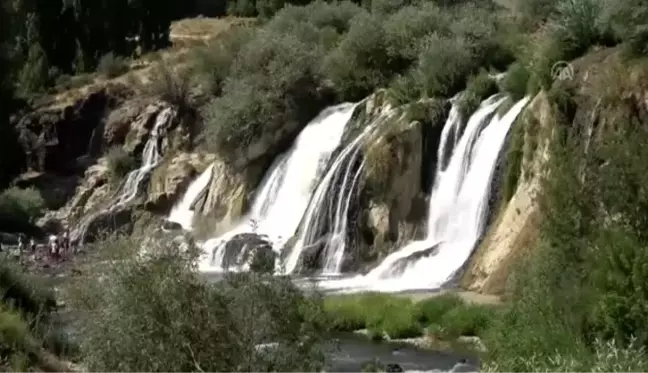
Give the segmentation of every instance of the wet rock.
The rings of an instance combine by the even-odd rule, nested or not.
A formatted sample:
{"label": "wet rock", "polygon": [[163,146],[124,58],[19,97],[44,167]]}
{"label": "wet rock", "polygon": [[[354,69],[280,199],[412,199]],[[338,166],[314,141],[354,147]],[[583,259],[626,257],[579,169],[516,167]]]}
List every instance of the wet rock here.
{"label": "wet rock", "polygon": [[[264,271],[268,269],[269,265],[272,249],[272,243],[264,236],[253,233],[243,233],[235,236],[225,244],[225,251],[222,265],[226,268],[234,266],[241,266],[247,263],[251,264],[258,261],[255,265],[257,270]],[[272,254],[272,270],[274,270],[274,257]]]}
{"label": "wet rock", "polygon": [[182,226],[178,223],[169,221],[164,221],[163,226],[162,224],[162,229],[168,231],[178,230],[182,230]]}
{"label": "wet rock", "polygon": [[387,364],[386,367],[386,372],[404,372],[403,368],[398,364]]}
{"label": "wet rock", "polygon": [[168,160],[161,163],[153,172],[149,186],[146,203],[150,208],[153,207],[165,212],[169,211],[174,203],[180,199],[192,181],[214,161],[216,157],[212,154],[192,153],[181,152]]}
{"label": "wet rock", "polygon": [[487,351],[486,347],[478,336],[460,336],[457,340],[457,342],[468,345],[472,346],[472,347],[481,352],[485,352]]}

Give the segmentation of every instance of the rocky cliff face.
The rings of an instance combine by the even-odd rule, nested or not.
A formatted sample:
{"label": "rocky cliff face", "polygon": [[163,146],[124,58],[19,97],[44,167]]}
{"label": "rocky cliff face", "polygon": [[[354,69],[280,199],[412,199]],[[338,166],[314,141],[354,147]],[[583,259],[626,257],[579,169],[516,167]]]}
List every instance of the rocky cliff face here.
{"label": "rocky cliff face", "polygon": [[[640,66],[623,65],[617,49],[601,49],[571,63],[575,72],[574,79],[554,82],[552,90],[538,94],[520,117],[516,125],[520,128],[521,140],[518,144],[521,152],[521,161],[517,170],[520,179],[508,200],[501,200],[495,205],[494,218],[481,244],[473,256],[461,280],[461,285],[467,289],[484,293],[502,294],[505,290],[507,280],[517,261],[537,244],[541,217],[541,211],[536,199],[542,191],[542,180],[547,174],[546,166],[550,156],[550,143],[558,139],[556,130],[561,126],[566,126],[586,144],[587,152],[596,152],[597,142],[612,131],[619,131],[619,125],[631,123],[648,123],[648,86],[646,82],[648,71]],[[502,189],[507,181],[500,179],[498,187]]]}

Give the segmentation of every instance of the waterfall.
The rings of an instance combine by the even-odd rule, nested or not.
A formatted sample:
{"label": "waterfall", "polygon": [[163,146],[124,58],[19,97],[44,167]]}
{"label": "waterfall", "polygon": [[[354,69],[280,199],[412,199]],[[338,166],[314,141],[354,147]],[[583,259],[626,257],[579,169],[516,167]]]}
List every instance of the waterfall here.
{"label": "waterfall", "polygon": [[[319,285],[324,288],[354,291],[360,290],[393,291],[438,288],[448,281],[469,257],[484,228],[490,183],[498,156],[511,126],[530,98],[521,99],[502,117],[494,113],[505,99],[499,95],[494,95],[483,102],[475,113],[471,116],[459,141],[455,146],[447,163],[439,161],[430,200],[426,239],[419,241],[414,241],[388,256],[375,268],[365,275],[343,280],[323,282]],[[446,122],[438,151],[440,161],[447,154],[448,137],[458,124]]]}
{"label": "waterfall", "polygon": [[277,159],[259,188],[250,213],[233,229],[219,237],[208,240],[202,245],[204,256],[199,266],[202,271],[219,271],[224,269],[222,265],[225,252],[225,243],[237,234],[252,232],[267,236],[277,251],[283,247],[286,240],[293,236],[304,214],[316,185],[325,169],[332,154],[339,145],[346,126],[350,120],[357,104],[345,103],[324,110],[303,129],[287,153]]}
{"label": "waterfall", "polygon": [[[340,274],[346,242],[349,208],[355,187],[364,167],[364,160],[354,172],[353,167],[361,156],[361,150],[364,139],[382,123],[393,116],[394,111],[387,107],[378,117],[365,127],[363,131],[340,152],[316,189],[304,216],[303,225],[286,263],[285,269],[287,273],[293,273],[297,267],[299,259],[304,250],[317,245],[321,242],[325,242],[324,252],[325,256],[323,273],[329,275]],[[322,224],[327,224],[332,230],[323,238],[319,236]],[[340,179],[340,186],[335,188]]]}
{"label": "waterfall", "polygon": [[177,223],[181,225],[184,230],[191,231],[192,229],[192,225],[194,213],[192,206],[197,197],[201,194],[208,185],[212,176],[212,171],[215,165],[213,163],[195,179],[192,181],[181,200],[173,207],[167,219],[168,221]]}
{"label": "waterfall", "polygon": [[159,148],[159,142],[162,130],[168,123],[173,116],[174,112],[172,108],[164,108],[158,115],[142,153],[142,163],[140,167],[128,173],[125,179],[109,204],[107,208],[97,213],[89,215],[82,219],[72,236],[72,240],[77,241],[80,245],[84,242],[86,233],[91,224],[98,218],[116,211],[120,208],[132,202],[138,195],[140,186],[145,177],[151,172],[161,159]]}

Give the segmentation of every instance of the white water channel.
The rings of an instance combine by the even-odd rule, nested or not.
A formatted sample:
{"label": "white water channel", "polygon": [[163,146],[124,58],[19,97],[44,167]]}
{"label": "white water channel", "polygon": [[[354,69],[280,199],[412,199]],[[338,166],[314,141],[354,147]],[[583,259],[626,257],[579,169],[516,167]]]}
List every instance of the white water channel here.
{"label": "white water channel", "polygon": [[132,202],[138,195],[142,182],[147,175],[157,166],[161,159],[159,144],[162,130],[166,127],[173,116],[174,112],[172,108],[166,108],[158,113],[153,128],[152,128],[142,153],[142,163],[140,167],[128,173],[125,179],[109,204],[107,208],[95,214],[89,215],[81,221],[76,230],[71,235],[73,241],[78,241],[81,245],[84,241],[87,230],[93,221],[99,217],[106,214],[112,213]]}
{"label": "white water channel", "polygon": [[192,181],[181,200],[173,207],[167,219],[168,221],[178,223],[184,230],[191,231],[194,214],[192,207],[195,201],[208,185],[211,179],[214,166],[213,162],[193,181]]}
{"label": "white water channel", "polygon": [[[387,120],[395,115],[395,111],[390,107],[386,108],[354,139],[341,151],[318,185],[304,215],[303,226],[298,233],[298,237],[286,262],[285,273],[292,273],[296,270],[301,256],[305,249],[324,242],[324,253],[323,274],[330,275],[336,275],[340,273],[346,244],[349,209],[356,185],[364,167],[364,160],[355,171],[353,167],[361,156],[363,141],[377,128]],[[327,224],[330,230],[328,234],[319,237],[321,224]]]}
{"label": "white water channel", "polygon": [[424,240],[412,242],[388,256],[375,268],[365,275],[344,279],[323,281],[318,285],[324,289],[353,292],[370,290],[387,292],[422,289],[433,289],[441,287],[461,268],[469,257],[484,228],[491,180],[498,156],[511,126],[528,101],[528,96],[516,103],[501,117],[495,112],[505,99],[498,94],[485,100],[470,118],[462,135],[452,151],[446,168],[444,158],[448,144],[447,137],[461,124],[458,115],[450,115],[448,121],[444,127],[438,153],[438,164],[429,206],[427,233]]}
{"label": "white water channel", "polygon": [[346,126],[350,120],[357,104],[345,103],[324,110],[303,129],[289,151],[276,160],[259,188],[259,192],[255,198],[250,212],[235,228],[220,236],[206,241],[202,246],[204,254],[199,263],[199,269],[204,272],[223,271],[222,265],[225,252],[225,242],[237,234],[252,232],[267,236],[277,251],[284,247],[285,241],[294,235],[302,218],[317,184],[325,170],[332,154],[339,145]]}

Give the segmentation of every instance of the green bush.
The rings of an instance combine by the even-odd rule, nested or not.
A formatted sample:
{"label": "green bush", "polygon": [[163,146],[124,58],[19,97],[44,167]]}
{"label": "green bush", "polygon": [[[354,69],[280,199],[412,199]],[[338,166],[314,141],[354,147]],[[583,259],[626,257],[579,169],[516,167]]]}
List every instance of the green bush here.
{"label": "green bush", "polygon": [[120,146],[116,146],[108,150],[106,154],[106,159],[110,177],[113,182],[117,182],[127,175],[129,172],[135,168],[135,161],[132,156],[121,147]]}
{"label": "green bush", "polygon": [[97,72],[109,79],[117,77],[124,74],[129,71],[130,68],[127,62],[123,57],[115,55],[113,52],[109,52],[100,59],[97,68]]}
{"label": "green bush", "polygon": [[507,73],[502,80],[502,90],[509,94],[510,97],[517,101],[526,96],[529,83],[530,74],[526,66],[519,62],[516,62],[510,66]]}
{"label": "green bush", "polygon": [[465,119],[468,117],[477,110],[482,101],[494,94],[498,93],[499,89],[495,80],[483,69],[478,75],[473,76],[468,80],[467,87],[459,99],[459,103],[460,111]]}
{"label": "green bush", "polygon": [[424,46],[425,36],[434,32],[438,32],[444,34],[448,33],[450,28],[450,19],[444,11],[435,4],[431,2],[424,2],[418,6],[411,5],[403,8],[385,20],[384,25],[387,53],[394,58],[402,58],[411,63],[416,61]]}
{"label": "green bush", "polygon": [[242,49],[234,64],[234,69],[225,82],[222,96],[214,99],[204,108],[203,114],[206,124],[208,143],[214,150],[226,156],[231,156],[255,141],[266,133],[273,133],[281,128],[298,128],[314,117],[323,107],[317,89],[320,80],[313,69],[318,55],[295,37],[288,35],[278,35],[268,32],[262,32]]}
{"label": "green bush", "polygon": [[580,56],[591,46],[600,43],[605,43],[609,40],[611,36],[606,24],[603,23],[603,0],[560,0],[556,5],[555,12],[549,23],[549,27],[551,36],[561,48],[562,60],[568,60]]}
{"label": "green bush", "polygon": [[492,307],[477,305],[465,305],[467,306],[453,308],[444,313],[438,323],[443,329],[443,335],[447,338],[456,338],[460,336],[481,336],[490,328],[492,323],[496,316],[495,311]]}
{"label": "green bush", "polygon": [[5,260],[0,263],[0,293],[2,296],[3,304],[19,311],[27,318],[32,318],[39,319],[53,310],[56,305],[52,289],[44,284],[41,280],[24,272],[18,265]]}
{"label": "green bush", "polygon": [[517,189],[519,180],[522,174],[522,167],[524,155],[525,128],[523,119],[517,119],[511,131],[511,141],[509,146],[508,146],[506,158],[506,167],[504,177],[503,195],[504,201],[510,201]]}
{"label": "green bush", "polygon": [[423,323],[429,324],[430,323],[436,323],[440,322],[444,314],[453,309],[464,305],[463,300],[456,294],[449,293],[426,299],[419,302],[418,306],[420,310],[419,320]]}
{"label": "green bush", "polygon": [[216,96],[221,94],[225,80],[229,74],[233,64],[239,52],[255,35],[255,29],[244,27],[237,27],[220,34],[218,38],[209,42],[205,47],[193,49],[194,70],[197,76],[196,81],[201,82],[205,85],[206,91]]}
{"label": "green bush", "polygon": [[413,72],[414,75],[422,88],[423,94],[428,97],[440,96],[445,97],[449,97],[461,90],[465,85],[466,79],[474,69],[474,62],[469,42],[460,38],[453,38],[441,36],[436,33],[427,37],[425,43],[426,46],[419,57],[418,63]]}
{"label": "green bush", "polygon": [[[134,238],[116,237],[97,245],[102,252],[121,252],[128,256],[104,266],[91,277],[81,279],[73,293],[75,302],[88,316],[83,318],[81,349],[84,363],[92,370],[131,371],[154,370],[187,371],[318,371],[322,368],[323,356],[320,350],[325,329],[321,316],[321,304],[317,296],[306,297],[288,279],[245,274],[226,277],[222,282],[210,284],[195,270],[196,248],[183,251],[168,243],[148,244],[146,253],[133,258],[135,251],[142,247],[142,241]],[[259,351],[258,344],[277,343],[276,347]]]}
{"label": "green bush", "polygon": [[23,229],[28,225],[33,222],[44,213],[45,207],[45,202],[39,191],[33,188],[24,189],[13,187],[3,191],[0,195],[0,220],[7,230],[15,231],[19,231]]}
{"label": "green bush", "polygon": [[387,54],[385,37],[382,22],[378,17],[365,13],[359,13],[352,21],[349,31],[336,48],[327,55],[322,64],[322,73],[333,82],[342,99],[354,101],[363,98],[379,87],[386,86],[390,78],[396,71]]}
{"label": "green bush", "polygon": [[174,69],[165,62],[160,59],[157,64],[152,69],[152,73],[156,78],[151,81],[147,87],[150,94],[157,97],[181,111],[187,110],[193,107],[191,92],[192,81],[190,72],[185,69]]}

